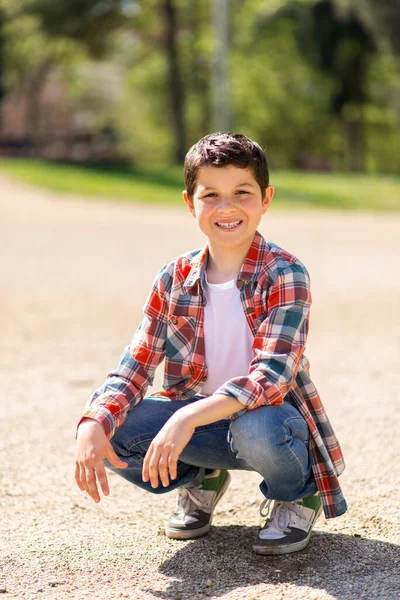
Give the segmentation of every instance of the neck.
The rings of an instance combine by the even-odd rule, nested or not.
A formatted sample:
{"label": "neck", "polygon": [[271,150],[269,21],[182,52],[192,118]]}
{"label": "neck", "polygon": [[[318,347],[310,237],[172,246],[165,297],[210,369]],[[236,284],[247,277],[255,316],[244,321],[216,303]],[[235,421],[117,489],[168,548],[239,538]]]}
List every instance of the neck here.
{"label": "neck", "polygon": [[210,283],[223,283],[236,278],[240,270],[247,255],[250,245],[240,248],[234,250],[230,249],[213,248],[211,244],[209,244],[209,254],[207,268],[207,278]]}

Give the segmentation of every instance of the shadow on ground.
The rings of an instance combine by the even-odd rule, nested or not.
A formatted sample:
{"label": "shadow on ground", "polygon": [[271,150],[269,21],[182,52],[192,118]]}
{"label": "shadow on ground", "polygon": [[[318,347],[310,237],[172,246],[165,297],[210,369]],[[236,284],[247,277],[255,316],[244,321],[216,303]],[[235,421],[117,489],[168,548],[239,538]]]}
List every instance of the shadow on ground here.
{"label": "shadow on ground", "polygon": [[238,588],[263,584],[278,584],[289,583],[298,587],[306,586],[318,590],[324,590],[334,598],[343,599],[373,598],[381,600],[399,598],[398,578],[396,574],[400,560],[400,548],[393,544],[341,534],[314,532],[308,546],[303,551],[291,554],[269,557],[255,555],[252,551],[252,541],[257,531],[256,527],[229,526],[216,528],[207,536],[190,543],[161,565],[159,572],[175,579],[164,592],[145,589],[160,598],[183,598],[197,594],[219,597]]}

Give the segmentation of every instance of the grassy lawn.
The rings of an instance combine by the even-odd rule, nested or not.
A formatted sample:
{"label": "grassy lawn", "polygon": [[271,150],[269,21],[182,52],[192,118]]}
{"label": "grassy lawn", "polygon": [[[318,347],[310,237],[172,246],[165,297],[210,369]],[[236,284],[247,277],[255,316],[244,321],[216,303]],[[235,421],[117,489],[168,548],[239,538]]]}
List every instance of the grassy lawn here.
{"label": "grassy lawn", "polygon": [[[122,169],[72,165],[27,159],[0,158],[0,172],[32,185],[60,192],[149,203],[178,204],[182,202],[181,193],[183,186],[183,169],[179,167],[157,167],[145,169]],[[400,177],[385,175],[333,174],[296,171],[277,171],[271,173],[271,183],[276,189],[274,204],[276,208],[317,208],[383,211],[400,211]]]}

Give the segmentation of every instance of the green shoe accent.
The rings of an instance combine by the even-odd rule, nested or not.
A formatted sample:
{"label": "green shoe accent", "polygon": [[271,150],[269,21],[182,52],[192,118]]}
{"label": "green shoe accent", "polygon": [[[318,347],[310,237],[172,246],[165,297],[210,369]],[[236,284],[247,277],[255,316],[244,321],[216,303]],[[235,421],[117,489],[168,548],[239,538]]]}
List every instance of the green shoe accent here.
{"label": "green shoe accent", "polygon": [[317,514],[321,506],[321,499],[319,493],[314,494],[316,495],[306,497],[299,501],[297,502],[300,504],[315,511]]}
{"label": "green shoe accent", "polygon": [[206,491],[214,491],[218,492],[223,486],[225,482],[228,475],[228,470],[220,470],[217,476],[213,476],[212,472],[210,475],[203,479],[200,485],[200,489]]}

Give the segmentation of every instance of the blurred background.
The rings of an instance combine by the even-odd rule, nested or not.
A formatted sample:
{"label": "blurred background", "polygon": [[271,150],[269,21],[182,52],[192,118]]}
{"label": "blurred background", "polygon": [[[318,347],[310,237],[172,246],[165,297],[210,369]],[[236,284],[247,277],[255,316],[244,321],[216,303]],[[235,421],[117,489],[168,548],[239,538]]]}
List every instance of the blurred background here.
{"label": "blurred background", "polygon": [[[277,182],[283,184],[282,200],[342,207],[366,206],[391,209],[400,207],[398,196],[400,112],[400,8],[396,0],[176,0],[0,0],[0,168],[26,180],[60,190],[138,198],[150,202],[161,191],[164,201],[173,201],[182,187],[182,164],[187,149],[201,137],[215,130],[235,130],[255,138],[265,149]],[[331,173],[342,173],[332,180]]]}

